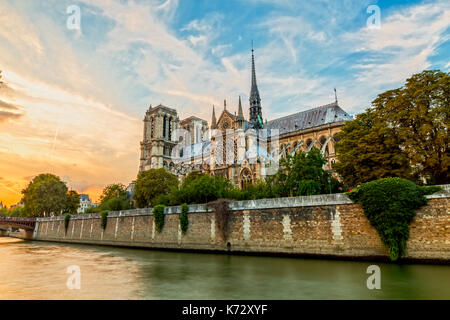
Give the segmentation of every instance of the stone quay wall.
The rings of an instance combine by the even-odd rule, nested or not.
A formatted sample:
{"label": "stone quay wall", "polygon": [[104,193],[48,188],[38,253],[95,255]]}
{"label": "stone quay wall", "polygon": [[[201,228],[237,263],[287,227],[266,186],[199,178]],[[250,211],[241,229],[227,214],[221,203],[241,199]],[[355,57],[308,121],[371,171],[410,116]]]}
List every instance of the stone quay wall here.
{"label": "stone quay wall", "polygon": [[[382,243],[376,230],[371,226],[359,204],[354,204],[344,193],[304,197],[229,202],[225,210],[219,208],[212,203],[208,205],[189,205],[189,227],[186,234],[182,234],[179,223],[180,207],[166,207],[164,228],[160,234],[156,231],[151,208],[108,213],[107,227],[102,230],[100,214],[73,215],[66,231],[64,224],[64,217],[39,218],[33,236],[35,240],[101,245],[162,249],[195,250],[257,254],[283,254],[349,258],[388,258],[388,251]],[[450,187],[445,185],[445,191],[428,196],[428,205],[418,210],[415,220],[410,224],[410,235],[405,258],[413,260],[434,260],[450,263]]]}

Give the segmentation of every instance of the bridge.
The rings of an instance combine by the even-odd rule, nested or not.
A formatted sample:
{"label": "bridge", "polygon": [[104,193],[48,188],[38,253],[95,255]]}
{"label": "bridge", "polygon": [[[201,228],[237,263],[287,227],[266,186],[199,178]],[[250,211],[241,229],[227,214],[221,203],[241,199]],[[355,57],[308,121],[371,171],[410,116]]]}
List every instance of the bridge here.
{"label": "bridge", "polygon": [[7,217],[0,217],[0,226],[6,226],[19,229],[22,229],[26,231],[33,231],[35,227],[36,223],[36,218],[27,218]]}

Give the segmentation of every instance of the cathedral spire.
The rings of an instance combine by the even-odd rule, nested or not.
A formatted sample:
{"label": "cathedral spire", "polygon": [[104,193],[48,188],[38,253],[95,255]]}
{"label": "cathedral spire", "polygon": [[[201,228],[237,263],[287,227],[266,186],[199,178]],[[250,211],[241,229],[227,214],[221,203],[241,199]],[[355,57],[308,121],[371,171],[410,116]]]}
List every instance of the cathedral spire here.
{"label": "cathedral spire", "polygon": [[238,115],[237,119],[240,120],[244,120],[242,105],[241,101],[241,97],[239,95],[239,100]]}
{"label": "cathedral spire", "polygon": [[211,129],[216,129],[217,124],[215,113],[215,108],[213,104],[212,120],[211,123]]}
{"label": "cathedral spire", "polygon": [[261,101],[259,91],[257,86],[255,62],[253,44],[252,45],[252,66],[251,85],[251,89],[249,101],[250,101],[250,121],[255,128],[262,128],[262,122]]}

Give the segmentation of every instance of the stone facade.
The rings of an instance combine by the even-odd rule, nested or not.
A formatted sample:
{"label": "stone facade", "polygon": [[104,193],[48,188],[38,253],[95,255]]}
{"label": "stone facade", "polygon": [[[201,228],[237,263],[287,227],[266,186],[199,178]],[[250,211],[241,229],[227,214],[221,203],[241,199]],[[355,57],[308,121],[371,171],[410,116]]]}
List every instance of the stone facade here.
{"label": "stone facade", "polygon": [[[229,214],[226,220],[226,233],[224,239],[220,225],[224,216],[215,211],[212,205],[193,205],[189,207],[189,227],[185,236],[180,232],[179,221],[180,207],[167,207],[164,227],[161,233],[156,232],[151,209],[141,209],[109,213],[106,230],[102,230],[99,214],[72,216],[67,232],[64,228],[64,217],[40,218],[36,227],[34,236],[36,240],[149,248],[188,250],[306,255],[354,258],[386,258],[388,254],[377,233],[366,218],[360,205],[354,204],[343,194],[233,202],[229,204]],[[405,258],[416,260],[440,260],[450,263],[450,196],[448,192],[430,196],[428,205],[418,210],[417,215],[410,227],[410,237]]]}

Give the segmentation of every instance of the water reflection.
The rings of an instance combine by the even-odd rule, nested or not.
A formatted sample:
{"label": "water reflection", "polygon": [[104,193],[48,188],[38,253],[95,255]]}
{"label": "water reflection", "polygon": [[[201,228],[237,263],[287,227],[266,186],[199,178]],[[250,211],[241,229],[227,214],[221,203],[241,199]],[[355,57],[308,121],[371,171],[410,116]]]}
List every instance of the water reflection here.
{"label": "water reflection", "polygon": [[[245,256],[188,253],[125,249],[106,247],[55,244],[38,242],[22,242],[0,246],[0,299],[7,299],[450,299],[450,289],[443,284],[450,283],[450,266],[434,265],[396,265],[364,262]],[[365,271],[370,264],[377,264],[381,267],[382,290],[367,290],[366,281],[369,276]],[[65,271],[69,265],[79,265],[82,273],[82,290],[68,290],[65,284],[69,275]]]}

